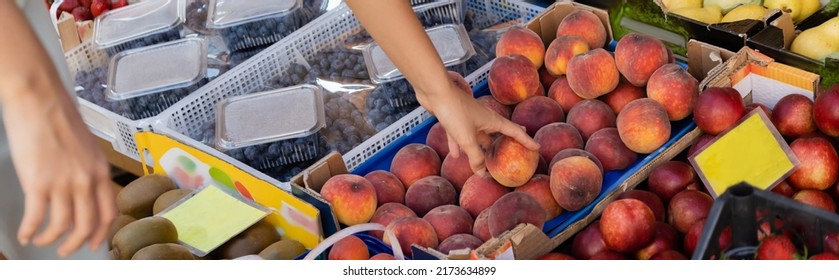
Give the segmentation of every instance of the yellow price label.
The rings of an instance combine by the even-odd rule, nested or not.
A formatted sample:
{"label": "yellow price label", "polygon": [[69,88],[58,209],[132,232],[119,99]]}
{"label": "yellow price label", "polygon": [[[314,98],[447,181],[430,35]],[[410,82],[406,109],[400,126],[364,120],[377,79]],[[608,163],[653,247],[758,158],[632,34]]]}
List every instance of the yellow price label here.
{"label": "yellow price label", "polygon": [[159,215],[171,221],[176,227],[180,242],[198,251],[199,257],[215,249],[236,235],[240,233],[266,216],[269,212],[229,195],[217,187],[211,185],[202,189],[198,193]]}
{"label": "yellow price label", "polygon": [[759,189],[765,190],[769,189],[787,177],[799,166],[799,162],[785,141],[769,119],[762,110],[758,108],[745,116],[737,126],[713,139],[710,144],[692,156],[689,160],[713,197],[721,195],[730,187],[742,182],[747,183]]}

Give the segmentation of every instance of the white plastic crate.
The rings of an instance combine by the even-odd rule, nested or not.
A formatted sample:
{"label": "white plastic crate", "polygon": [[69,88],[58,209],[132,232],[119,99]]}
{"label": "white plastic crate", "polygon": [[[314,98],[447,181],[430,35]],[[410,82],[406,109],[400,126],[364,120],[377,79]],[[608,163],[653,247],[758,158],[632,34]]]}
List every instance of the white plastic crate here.
{"label": "white plastic crate", "polygon": [[[195,93],[162,113],[153,126],[155,131],[203,149],[212,154],[245,168],[245,164],[238,162],[231,157],[188,137],[201,129],[202,124],[215,118],[215,105],[225,99],[257,91],[269,81],[288,70],[292,63],[300,63],[313,58],[318,52],[340,46],[347,37],[361,30],[361,25],[346,5],[342,5],[319,18],[315,23],[305,26],[282,41],[275,44],[200,89]],[[352,170],[389,144],[408,132],[430,116],[428,112],[422,108],[418,108],[355,147],[343,156],[348,168]],[[524,21],[536,16],[537,12],[529,12],[524,6],[506,1],[494,1],[488,6],[475,6],[485,9],[488,14],[493,6],[496,11],[503,10],[506,16],[525,15]],[[459,17],[457,10],[447,1],[439,1],[417,7],[417,11],[435,14],[443,14]],[[488,64],[465,77],[473,87],[486,80],[489,68]]]}
{"label": "white plastic crate", "polygon": [[[474,24],[476,28],[481,29],[489,27],[501,21],[507,21],[521,19],[527,22],[539,14],[546,9],[537,5],[515,0],[464,0],[467,11],[474,13]],[[569,0],[558,0],[558,2],[564,2]]]}
{"label": "white plastic crate", "polygon": [[[108,110],[81,98],[77,98],[80,112],[85,122],[94,134],[103,139],[112,143],[114,150],[131,158],[139,161],[140,160],[136,142],[134,138],[134,133],[140,130],[149,128],[154,118],[150,118],[139,120],[132,120]],[[89,71],[97,68],[104,67],[108,64],[109,58],[107,54],[104,50],[97,50],[90,41],[88,41],[65,53],[65,57],[70,71],[71,77],[75,77],[78,71]]]}

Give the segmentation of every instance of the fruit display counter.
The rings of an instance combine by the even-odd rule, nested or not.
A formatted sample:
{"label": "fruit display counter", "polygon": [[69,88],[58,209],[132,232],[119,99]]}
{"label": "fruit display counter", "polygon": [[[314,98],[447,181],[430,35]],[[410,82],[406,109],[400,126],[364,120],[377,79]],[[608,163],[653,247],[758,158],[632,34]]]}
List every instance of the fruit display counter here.
{"label": "fruit display counter", "polygon": [[[104,124],[112,135],[117,132],[122,147],[161,173],[144,176],[122,189],[116,201],[121,215],[109,233],[113,259],[451,260],[458,259],[625,260],[836,258],[839,232],[839,156],[837,152],[839,83],[830,67],[837,49],[808,47],[807,38],[832,38],[836,1],[621,1],[558,1],[543,9],[514,1],[411,1],[427,33],[449,32],[443,54],[452,82],[493,112],[521,126],[541,147],[534,151],[505,135],[492,135],[484,148],[486,173],[474,174],[464,153],[452,153],[443,124],[418,104],[411,85],[392,67],[375,58],[377,46],[344,3],[329,12],[277,18],[254,16],[259,22],[223,16],[234,1],[174,1],[188,7],[183,25],[200,35],[149,39],[151,45],[110,52],[87,45],[70,53],[84,107],[99,106],[93,124]],[[126,115],[129,108],[102,101],[142,97],[141,79],[129,79],[127,63],[147,60],[134,58],[159,49],[176,50],[179,44],[202,46],[194,68],[206,72],[212,62],[212,41],[226,46],[236,66],[211,77],[185,72],[182,85],[152,85],[162,92],[175,91],[178,98],[161,106],[161,98],[145,98],[131,104],[163,113]],[[239,217],[216,217],[226,225],[198,243],[191,225],[226,206]],[[199,206],[198,194],[221,190],[213,205],[192,216],[175,211]],[[113,113],[132,121],[118,126],[104,119]],[[190,20],[215,21],[205,31],[190,25]],[[763,43],[779,34],[785,41],[773,46]],[[288,20],[300,26],[296,31],[281,29]],[[791,56],[807,64],[788,63]]]}

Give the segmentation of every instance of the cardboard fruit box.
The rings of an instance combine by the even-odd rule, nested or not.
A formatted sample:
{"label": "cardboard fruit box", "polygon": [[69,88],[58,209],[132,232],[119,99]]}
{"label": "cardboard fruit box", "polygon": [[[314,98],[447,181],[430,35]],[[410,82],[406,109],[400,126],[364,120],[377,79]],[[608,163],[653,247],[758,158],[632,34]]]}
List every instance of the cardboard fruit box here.
{"label": "cardboard fruit box", "polygon": [[[821,75],[821,87],[826,87],[839,82],[839,57],[828,57],[822,61],[816,60],[790,51],[790,47],[799,34],[804,31],[818,26],[829,20],[838,16],[839,8],[839,1],[833,0],[829,5],[825,6],[818,12],[812,15],[798,24],[794,23],[788,14],[778,14],[769,21],[767,27],[747,40],[747,46],[763,53],[782,63]],[[826,38],[822,40],[830,40]]]}

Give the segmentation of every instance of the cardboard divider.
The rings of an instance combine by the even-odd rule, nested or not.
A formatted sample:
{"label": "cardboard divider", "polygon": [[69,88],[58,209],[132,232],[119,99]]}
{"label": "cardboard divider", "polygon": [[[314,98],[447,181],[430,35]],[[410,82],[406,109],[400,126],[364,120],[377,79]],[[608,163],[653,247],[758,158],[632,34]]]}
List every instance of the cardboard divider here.
{"label": "cardboard divider", "polygon": [[833,84],[839,83],[839,58],[834,58],[828,57],[823,61],[819,61],[791,52],[790,49],[791,44],[800,33],[811,28],[818,26],[827,21],[838,16],[839,5],[833,4],[824,7],[814,14],[797,24],[795,24],[789,14],[779,12],[772,20],[767,22],[766,28],[762,30],[747,40],[746,45],[747,46],[769,56],[782,63],[821,75],[821,86],[827,87]]}

